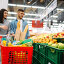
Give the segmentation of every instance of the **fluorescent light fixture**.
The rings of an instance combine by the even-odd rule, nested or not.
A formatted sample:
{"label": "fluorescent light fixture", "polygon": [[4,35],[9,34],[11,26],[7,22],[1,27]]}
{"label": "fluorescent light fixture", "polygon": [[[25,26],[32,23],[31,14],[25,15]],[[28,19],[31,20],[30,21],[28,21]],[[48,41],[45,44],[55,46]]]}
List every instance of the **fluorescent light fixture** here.
{"label": "fluorescent light fixture", "polygon": [[39,14],[35,14],[25,13],[25,15],[36,16],[42,16]]}
{"label": "fluorescent light fixture", "polygon": [[14,4],[8,4],[8,6],[13,6],[24,7],[35,8],[45,9],[45,7],[35,6],[24,5]]}
{"label": "fluorescent light fixture", "polygon": [[39,20],[41,19],[31,18],[22,18],[25,20]]}
{"label": "fluorescent light fixture", "polygon": [[8,4],[8,6],[18,6],[15,4]]}
{"label": "fluorescent light fixture", "polygon": [[27,5],[16,5],[19,7],[26,7],[31,8],[31,6]]}
{"label": "fluorescent light fixture", "polygon": [[57,10],[62,11],[64,11],[64,9],[57,8]]}
{"label": "fluorescent light fixture", "polygon": [[44,21],[49,21],[45,19],[44,19]]}
{"label": "fluorescent light fixture", "polygon": [[57,20],[53,20],[53,22],[57,22]]}
{"label": "fluorescent light fixture", "polygon": [[[41,14],[35,14],[25,13],[25,15],[36,16],[41,16]],[[8,14],[18,14],[15,12],[8,12]]]}
{"label": "fluorescent light fixture", "polygon": [[58,18],[58,16],[52,16],[50,17],[57,18]]}
{"label": "fluorescent light fixture", "polygon": [[[25,20],[39,20],[41,19],[29,18],[22,18]],[[8,17],[6,18],[11,20],[12,19],[16,19],[16,17]]]}
{"label": "fluorescent light fixture", "polygon": [[36,8],[45,9],[45,7],[36,6],[32,6],[32,8]]}
{"label": "fluorescent light fixture", "polygon": [[7,17],[7,19],[16,19],[16,17]]}
{"label": "fluorescent light fixture", "polygon": [[18,14],[15,12],[8,12],[8,14]]}

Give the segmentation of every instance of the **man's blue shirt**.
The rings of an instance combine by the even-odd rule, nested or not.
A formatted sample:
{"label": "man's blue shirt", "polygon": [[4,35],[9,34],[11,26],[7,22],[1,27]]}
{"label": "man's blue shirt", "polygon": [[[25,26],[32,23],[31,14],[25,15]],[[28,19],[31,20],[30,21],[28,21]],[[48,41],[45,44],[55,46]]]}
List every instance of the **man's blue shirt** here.
{"label": "man's blue shirt", "polygon": [[[10,31],[11,35],[13,32],[15,34],[17,26],[18,19],[17,21],[17,19],[13,21],[10,23]],[[22,33],[24,31],[25,27],[27,24],[27,22],[22,19]],[[29,32],[29,28],[28,31],[27,31],[25,39],[26,39],[30,36]]]}

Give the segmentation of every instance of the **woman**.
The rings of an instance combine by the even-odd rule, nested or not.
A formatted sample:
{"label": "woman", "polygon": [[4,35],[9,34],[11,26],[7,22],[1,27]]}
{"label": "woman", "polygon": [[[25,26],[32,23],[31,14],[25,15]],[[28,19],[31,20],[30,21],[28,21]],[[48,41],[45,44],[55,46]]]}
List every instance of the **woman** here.
{"label": "woman", "polygon": [[1,9],[0,12],[0,35],[4,35],[8,34],[9,26],[9,22],[7,20],[8,11],[5,9]]}

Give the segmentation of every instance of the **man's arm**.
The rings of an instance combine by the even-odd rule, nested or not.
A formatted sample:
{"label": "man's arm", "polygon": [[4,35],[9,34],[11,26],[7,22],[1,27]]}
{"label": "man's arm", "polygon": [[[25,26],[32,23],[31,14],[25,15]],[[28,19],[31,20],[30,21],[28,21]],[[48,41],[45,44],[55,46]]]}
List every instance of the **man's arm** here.
{"label": "man's arm", "polygon": [[0,28],[1,28],[5,30],[9,29],[8,28],[8,27],[4,25],[5,26],[0,26]]}

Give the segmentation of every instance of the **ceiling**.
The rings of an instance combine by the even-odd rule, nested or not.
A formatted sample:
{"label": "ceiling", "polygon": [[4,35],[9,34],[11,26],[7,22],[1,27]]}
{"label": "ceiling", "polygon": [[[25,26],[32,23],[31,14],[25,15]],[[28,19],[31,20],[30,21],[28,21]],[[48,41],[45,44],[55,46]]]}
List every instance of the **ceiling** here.
{"label": "ceiling", "polygon": [[[50,2],[54,0],[10,0],[8,1],[8,10],[9,12],[15,12],[16,13],[19,8],[24,9],[25,13],[33,14],[33,15],[29,15],[28,14],[24,16],[24,18],[33,18],[33,19],[40,19],[40,15],[42,15],[41,13],[42,13],[46,6],[48,5]],[[16,17],[17,15],[16,14],[12,14],[10,13],[8,14],[8,17]],[[24,5],[24,6],[10,6],[9,4],[15,4],[15,5]],[[35,6],[35,7],[27,7],[27,6]],[[43,7],[43,8],[38,8],[38,7]],[[39,6],[36,8],[36,6]],[[26,4],[26,7],[25,7]],[[35,14],[35,15],[34,15]],[[13,19],[13,18],[12,19]]]}

